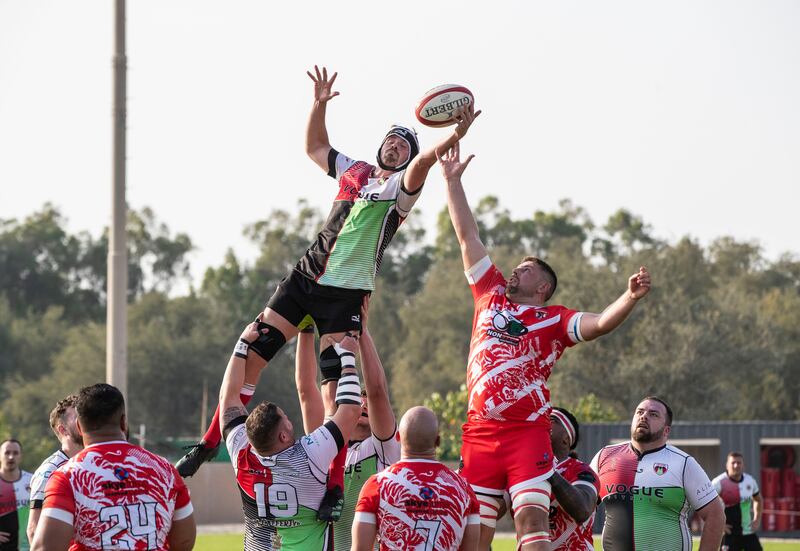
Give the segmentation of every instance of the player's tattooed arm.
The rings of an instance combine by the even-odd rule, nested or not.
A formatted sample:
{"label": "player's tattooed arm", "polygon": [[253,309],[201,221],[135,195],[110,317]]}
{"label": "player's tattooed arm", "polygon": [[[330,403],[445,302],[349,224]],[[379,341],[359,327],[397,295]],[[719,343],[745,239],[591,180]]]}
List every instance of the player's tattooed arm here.
{"label": "player's tattooed arm", "polygon": [[556,499],[565,512],[579,524],[583,523],[591,516],[595,509],[597,502],[597,495],[593,489],[586,485],[572,485],[557,472],[549,479],[549,481]]}
{"label": "player's tattooed arm", "polygon": [[248,415],[247,409],[243,406],[239,406],[229,407],[224,410],[222,422],[223,426],[227,426],[230,422],[240,417]]}

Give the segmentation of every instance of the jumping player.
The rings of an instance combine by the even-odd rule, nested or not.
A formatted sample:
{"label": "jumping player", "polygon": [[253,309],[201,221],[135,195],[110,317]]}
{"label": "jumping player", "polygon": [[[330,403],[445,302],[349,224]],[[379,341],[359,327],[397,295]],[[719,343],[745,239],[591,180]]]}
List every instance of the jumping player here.
{"label": "jumping player", "polygon": [[361,490],[352,531],[353,537],[353,551],[370,551],[374,548],[376,536],[380,537],[380,550],[416,549],[441,551],[476,550],[479,534],[479,504],[468,483],[459,475],[435,459],[435,450],[439,443],[438,422],[434,412],[420,406],[408,410],[400,421],[401,457],[400,461],[371,477]]}
{"label": "jumping player", "polygon": [[461,248],[463,263],[475,304],[467,377],[469,396],[468,418],[463,428],[462,473],[469,481],[481,502],[482,531],[493,531],[495,522],[491,517],[498,509],[505,489],[511,497],[519,547],[525,551],[549,549],[548,517],[551,487],[548,479],[553,473],[553,454],[550,443],[549,391],[546,382],[556,361],[566,348],[608,333],[620,325],[650,288],[650,275],[643,266],[628,279],[627,290],[600,314],[576,311],[560,306],[544,306],[556,289],[557,278],[550,265],[535,257],[525,257],[507,280],[489,258],[463,190],[460,176],[474,156],[461,163],[457,143],[440,160],[447,184],[449,213]]}
{"label": "jumping player", "polygon": [[330,462],[346,444],[361,413],[361,388],[355,365],[356,340],[349,336],[334,345],[343,362],[343,368],[336,395],[337,410],[332,419],[306,436],[296,441],[292,424],[281,409],[272,403],[262,402],[248,415],[240,397],[240,390],[244,383],[246,360],[253,344],[266,329],[260,326],[261,314],[257,320],[246,327],[227,366],[220,397],[226,445],[233,463],[245,513],[245,551],[275,548],[278,535],[283,550],[327,551],[332,549],[329,523],[317,519],[317,509],[326,490],[326,479]]}
{"label": "jumping player", "polygon": [[[359,341],[361,364],[365,390],[362,394],[362,412],[347,447],[344,478],[344,504],[341,517],[334,525],[334,549],[350,550],[352,544],[351,531],[358,496],[367,479],[400,459],[400,445],[397,435],[397,425],[390,401],[384,370],[368,328],[368,298],[365,298],[361,312],[362,318],[362,335]],[[322,424],[324,407],[321,393],[315,384],[308,384],[316,377],[317,361],[314,352],[313,326],[303,330],[298,337],[296,361],[296,379],[306,433],[310,432]]]}
{"label": "jumping player", "polygon": [[43,507],[33,544],[34,551],[49,551],[117,549],[190,550],[194,545],[196,528],[188,489],[174,467],[166,460],[126,441],[127,425],[124,398],[118,389],[108,384],[97,384],[80,390],[75,405],[78,416],[78,425],[86,447],[52,474],[46,488]]}
{"label": "jumping player", "polygon": [[[327,103],[340,93],[332,90],[337,74],[328,77],[327,69],[315,67],[314,73],[307,72],[314,84],[314,100],[306,130],[306,152],[319,167],[338,182],[339,189],[327,220],[319,234],[289,275],[283,279],[265,307],[262,328],[267,329],[252,346],[253,352],[247,361],[245,382],[255,386],[261,371],[284,344],[298,333],[298,326],[307,314],[313,318],[321,335],[320,367],[323,375],[323,391],[331,400],[335,393],[335,382],[340,376],[341,362],[332,343],[340,341],[345,332],[361,330],[360,309],[363,297],[374,290],[374,282],[385,249],[417,200],[430,169],[436,161],[436,150],[443,151],[463,138],[477,115],[472,109],[462,110],[452,133],[432,148],[421,151],[414,130],[394,125],[386,135],[378,150],[377,165],[351,159],[334,149],[330,144],[325,120]],[[220,439],[218,410],[207,433],[176,466],[183,476],[192,476],[203,462],[215,457]]]}
{"label": "jumping player", "polygon": [[73,394],[58,401],[49,416],[50,426],[61,444],[60,449],[47,458],[34,473],[31,483],[30,508],[27,531],[29,541],[33,541],[34,535],[39,519],[45,495],[45,485],[54,471],[83,449],[83,439],[77,426],[77,413],[74,406],[77,395]]}

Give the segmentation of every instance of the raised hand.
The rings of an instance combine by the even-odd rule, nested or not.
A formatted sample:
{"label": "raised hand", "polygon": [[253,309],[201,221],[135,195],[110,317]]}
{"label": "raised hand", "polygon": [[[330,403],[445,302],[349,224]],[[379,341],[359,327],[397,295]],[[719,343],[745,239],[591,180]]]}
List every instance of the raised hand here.
{"label": "raised hand", "polygon": [[471,104],[467,106],[462,107],[455,111],[453,117],[456,121],[456,127],[454,131],[459,140],[463,138],[474,121],[481,113],[483,111],[474,111],[474,105]]}
{"label": "raised hand", "polygon": [[256,341],[259,337],[268,333],[269,329],[267,328],[259,329],[259,324],[263,319],[263,312],[258,315],[256,320],[247,325],[240,336],[240,338],[250,344]]}
{"label": "raised hand", "polygon": [[628,289],[631,298],[637,300],[645,296],[650,291],[651,281],[650,275],[646,267],[641,266],[638,272],[630,277],[628,281]]}
{"label": "raised hand", "polygon": [[329,79],[326,67],[322,67],[322,73],[316,64],[314,67],[315,75],[308,71],[307,74],[314,83],[314,96],[315,100],[321,103],[325,103],[334,97],[339,95],[339,91],[332,91],[332,87],[338,74],[335,71]]}
{"label": "raised hand", "polygon": [[459,179],[475,155],[470,155],[465,161],[461,162],[460,157],[460,147],[458,141],[441,156],[437,150],[436,156],[442,168],[442,172],[446,180],[455,179]]}

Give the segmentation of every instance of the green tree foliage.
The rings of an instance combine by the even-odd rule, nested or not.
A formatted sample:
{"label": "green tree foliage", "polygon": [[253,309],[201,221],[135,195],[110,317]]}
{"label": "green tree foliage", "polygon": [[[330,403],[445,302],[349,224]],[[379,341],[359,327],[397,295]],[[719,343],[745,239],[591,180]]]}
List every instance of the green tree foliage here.
{"label": "green tree foliage", "polygon": [[[517,219],[492,196],[474,206],[479,229],[495,264],[506,274],[527,254],[544,257],[559,274],[559,288],[551,302],[598,313],[624,291],[628,276],[646,264],[653,275],[653,290],[627,322],[611,335],[567,350],[549,380],[553,402],[570,408],[582,422],[627,419],[632,405],[647,392],[669,398],[678,419],[800,419],[800,377],[800,261],[790,253],[774,261],[766,259],[757,244],[722,236],[706,247],[688,237],[671,244],[657,238],[644,220],[623,208],[597,226],[581,207],[564,200],[554,212],[538,211]],[[171,232],[148,208],[129,213],[129,413],[132,433],[145,423],[150,447],[163,445],[172,437],[196,437],[213,412],[225,364],[242,327],[254,317],[315,236],[325,217],[302,200],[292,212],[277,210],[245,227],[245,234],[258,249],[254,259],[245,259],[240,251],[229,251],[219,265],[208,269],[198,290],[178,297],[173,290],[188,274],[191,240],[184,234]],[[82,386],[105,379],[105,302],[107,234],[69,233],[66,221],[55,206],[48,205],[24,219],[0,222],[0,431],[20,437],[26,448],[26,467],[31,468],[55,446],[46,415],[58,399]],[[446,209],[439,213],[436,235],[427,240],[417,212],[405,222],[385,254],[370,310],[370,328],[386,368],[394,405],[399,412],[423,402],[436,411],[442,421],[442,456],[456,460],[466,411],[465,373],[473,311],[472,297],[463,274],[460,253]],[[289,342],[262,374],[255,399],[274,400],[301,427],[293,378],[294,344]],[[208,388],[208,409],[201,411],[204,385]]]}

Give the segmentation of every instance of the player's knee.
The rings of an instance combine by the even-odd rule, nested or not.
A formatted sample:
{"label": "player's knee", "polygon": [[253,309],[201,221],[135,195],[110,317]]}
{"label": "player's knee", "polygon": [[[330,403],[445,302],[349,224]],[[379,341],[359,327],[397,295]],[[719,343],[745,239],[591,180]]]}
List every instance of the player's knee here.
{"label": "player's knee", "polygon": [[342,366],[342,361],[340,356],[334,346],[330,346],[321,351],[320,356],[320,368],[322,375],[322,384],[324,385],[330,382],[336,382],[341,378]]}
{"label": "player's knee", "polygon": [[[259,322],[258,329],[262,333],[257,340],[250,344],[250,349],[253,350],[266,361],[269,362],[286,342],[286,338],[280,330],[274,326],[264,322]],[[263,333],[262,329],[268,329],[267,333]]]}
{"label": "player's knee", "polygon": [[546,516],[548,514],[550,505],[550,485],[545,479],[515,492],[512,497],[512,505],[515,517],[523,514],[527,516],[529,511],[537,516],[536,512],[542,513]]}

